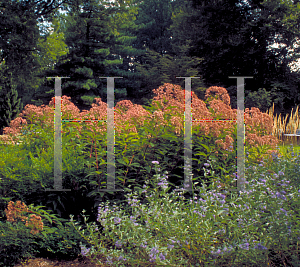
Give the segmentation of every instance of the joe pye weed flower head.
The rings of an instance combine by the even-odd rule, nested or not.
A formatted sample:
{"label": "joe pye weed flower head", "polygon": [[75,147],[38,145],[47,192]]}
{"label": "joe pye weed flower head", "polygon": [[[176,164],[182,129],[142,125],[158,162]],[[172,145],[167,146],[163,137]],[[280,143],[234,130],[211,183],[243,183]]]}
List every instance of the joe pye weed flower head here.
{"label": "joe pye weed flower head", "polygon": [[[147,181],[143,188],[142,192],[127,194],[129,207],[123,211],[118,206],[99,205],[97,222],[105,228],[102,233],[94,222],[87,224],[87,229],[81,229],[81,225],[77,230],[82,232],[89,244],[88,248],[81,244],[82,254],[94,257],[98,252],[107,256],[107,263],[116,266],[150,266],[155,264],[165,266],[208,266],[208,264],[219,264],[223,259],[228,261],[232,260],[238,267],[250,259],[256,262],[260,261],[261,266],[267,266],[266,253],[272,246],[276,246],[283,250],[288,249],[289,242],[296,239],[299,235],[299,227],[293,217],[292,211],[298,214],[299,206],[295,205],[299,199],[299,190],[284,177],[285,169],[277,170],[273,177],[250,171],[246,184],[246,191],[230,194],[225,186],[225,191],[220,191],[221,184],[217,177],[213,178],[213,186],[208,190],[204,184],[199,193],[189,201],[184,200],[183,192],[167,194],[168,186],[166,171],[162,176],[159,166],[165,162],[152,161],[156,172],[155,179],[149,180],[154,188],[150,190]],[[162,110],[158,110],[150,116],[158,119],[159,123],[164,124],[164,110],[170,105],[178,106],[181,116],[173,116],[171,121],[178,136],[183,127],[184,91],[166,83],[156,91],[158,95],[156,100],[161,101],[165,97]],[[270,118],[261,114],[258,109],[246,110],[246,144],[254,145],[272,143],[272,138],[259,137],[257,129],[262,128],[270,130],[272,126]],[[223,134],[224,130],[233,130],[228,128],[230,123],[201,122],[198,128],[216,137],[221,136],[215,143],[219,146],[220,150],[232,148],[233,138],[229,137],[230,132]],[[90,112],[84,112],[80,115],[69,102],[67,98],[62,97],[63,101],[62,109],[67,119],[89,118],[94,119],[105,119],[107,106],[99,99]],[[222,88],[214,87],[207,91],[219,94],[222,101],[214,99],[209,106],[223,119],[236,119],[236,110],[229,110],[227,97]],[[142,123],[144,119],[133,114],[149,115],[143,108],[126,101],[119,105],[127,114],[118,113],[116,121],[121,124],[126,118],[141,119],[138,124]],[[193,118],[197,119],[212,118],[204,103],[193,96]],[[205,175],[214,175],[213,171],[206,169],[215,163],[207,161],[204,165]],[[90,122],[92,133],[105,132],[105,127],[100,129],[91,126],[95,124]],[[48,127],[53,129],[53,109],[48,115],[52,125]],[[148,203],[142,204],[140,200],[143,193]],[[116,125],[116,133],[124,130],[121,125]],[[137,124],[127,129],[137,132]],[[93,135],[93,142],[100,139]],[[77,125],[80,133],[81,125]]]}

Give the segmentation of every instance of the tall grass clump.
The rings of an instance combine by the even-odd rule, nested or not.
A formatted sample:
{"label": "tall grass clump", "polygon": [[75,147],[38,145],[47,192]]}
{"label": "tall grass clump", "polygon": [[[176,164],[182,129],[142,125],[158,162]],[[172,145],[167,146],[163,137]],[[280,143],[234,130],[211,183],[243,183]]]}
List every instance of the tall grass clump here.
{"label": "tall grass clump", "polygon": [[300,122],[298,112],[298,105],[294,115],[293,113],[293,109],[292,109],[290,117],[288,122],[287,123],[288,115],[287,113],[285,118],[281,118],[281,114],[278,115],[280,116],[273,116],[274,106],[274,102],[272,108],[271,107],[267,113],[267,114],[273,118],[274,128],[273,126],[272,134],[273,136],[277,136],[279,138],[280,142],[281,145],[293,143],[294,146],[295,142],[296,140],[297,142],[297,137],[293,136],[285,136],[282,134],[300,134],[298,130],[300,130]]}

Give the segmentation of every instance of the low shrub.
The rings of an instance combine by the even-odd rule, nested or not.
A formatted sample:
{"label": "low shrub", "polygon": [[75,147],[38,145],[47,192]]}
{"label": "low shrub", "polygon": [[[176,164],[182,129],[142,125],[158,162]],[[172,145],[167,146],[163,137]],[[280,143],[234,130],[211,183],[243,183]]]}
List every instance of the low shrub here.
{"label": "low shrub", "polygon": [[0,257],[0,266],[7,267],[14,266],[20,259],[24,259],[33,255],[38,252],[37,248],[37,244],[34,235],[30,234],[30,229],[20,223],[15,224],[8,222],[0,222],[0,252],[1,250]]}
{"label": "low shrub", "polygon": [[1,237],[0,242],[0,249],[1,253],[0,258],[0,266],[14,266],[14,264],[20,260],[30,257],[41,257],[71,259],[76,258],[80,253],[80,243],[86,243],[84,239],[75,230],[71,222],[66,222],[66,220],[59,218],[52,214],[50,214],[38,207],[34,207],[31,204],[28,208],[26,204],[19,201],[14,202],[10,201],[5,212],[7,221],[3,222],[0,222],[0,233]]}

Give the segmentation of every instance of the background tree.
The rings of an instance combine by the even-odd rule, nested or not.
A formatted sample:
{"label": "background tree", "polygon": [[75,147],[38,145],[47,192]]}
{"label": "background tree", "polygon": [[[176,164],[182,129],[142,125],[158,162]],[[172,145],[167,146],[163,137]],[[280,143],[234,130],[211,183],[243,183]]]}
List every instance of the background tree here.
{"label": "background tree", "polygon": [[10,122],[17,117],[22,110],[23,109],[23,105],[20,98],[18,100],[18,93],[16,89],[16,85],[13,85],[12,79],[8,80],[6,77],[6,82],[3,83],[3,79],[2,78],[2,83],[0,89],[0,132],[1,136],[3,133],[3,128],[5,127],[9,127]]}
{"label": "background tree", "polygon": [[37,83],[33,76],[33,69],[35,65],[34,59],[31,52],[35,49],[39,36],[39,30],[37,26],[37,21],[32,12],[24,10],[25,6],[19,2],[5,1],[1,2],[2,11],[0,15],[0,26],[1,38],[0,40],[1,56],[5,61],[6,66],[11,70],[13,80],[17,81],[18,86],[17,89],[22,97],[31,91],[37,88]]}
{"label": "background tree", "polygon": [[[138,39],[135,33],[141,26],[136,24],[136,17],[138,13],[139,5],[139,1],[122,1],[120,0],[115,2],[115,7],[109,8],[107,9],[110,17],[110,24],[113,30],[115,38],[115,42],[111,50],[113,57],[121,59],[123,62],[111,70],[112,75],[122,77],[124,79],[116,79],[115,95],[116,99],[115,103],[126,98],[136,104],[141,104],[140,97],[140,89],[142,86],[143,75],[135,70],[133,62],[135,57],[140,56],[145,54],[145,48],[136,47],[134,44]],[[122,97],[120,91],[124,92]]]}
{"label": "background tree", "polygon": [[[299,74],[292,74],[289,69],[288,63],[296,60],[299,49],[294,52],[292,57],[283,59],[273,51],[269,49],[269,45],[274,42],[277,34],[284,35],[283,41],[287,46],[278,50],[282,51],[281,56],[285,56],[285,50],[293,43],[299,34],[299,7],[296,3],[265,0],[262,4],[257,1],[248,1],[249,5],[243,4],[238,1],[227,0],[211,1],[195,0],[191,1],[181,1],[181,5],[189,11],[175,14],[174,21],[179,21],[183,23],[173,23],[174,43],[186,40],[191,46],[188,51],[188,57],[197,56],[203,58],[199,70],[203,77],[206,87],[214,85],[222,86],[226,88],[236,85],[236,80],[227,78],[230,76],[254,76],[254,79],[246,79],[246,107],[249,107],[248,93],[257,91],[261,88],[265,88],[271,95],[271,99],[275,104],[284,103],[282,109],[291,108],[291,103],[287,101],[296,93],[299,86]],[[285,97],[282,99],[278,92],[282,92]],[[234,93],[231,97],[236,95],[236,87]],[[185,31],[182,29],[190,29]]]}
{"label": "background tree", "polygon": [[[157,0],[145,1],[129,0],[123,1],[119,0],[114,3],[90,0],[62,1],[0,1],[1,37],[0,47],[2,55],[12,74],[23,103],[35,101],[39,104],[48,104],[49,100],[54,94],[54,80],[46,80],[46,76],[71,76],[72,78],[63,82],[63,93],[71,96],[75,103],[85,109],[89,107],[93,98],[99,96],[106,102],[106,79],[94,79],[100,76],[122,76],[124,79],[116,79],[115,102],[122,99],[128,99],[135,103],[141,104],[154,96],[152,90],[165,82],[180,84],[184,89],[184,80],[174,76],[200,76],[204,79],[193,79],[192,88],[200,99],[204,99],[205,89],[212,85],[218,85],[227,88],[232,100],[232,107],[236,109],[236,80],[227,78],[234,75],[254,76],[254,79],[246,79],[246,107],[259,104],[264,112],[274,102],[278,112],[286,113],[298,102],[299,72],[291,72],[289,64],[299,58],[299,48],[290,54],[289,49],[295,42],[299,34],[299,8],[296,1],[274,1],[266,0],[262,2],[255,0],[245,2],[229,0],[212,1],[194,0]],[[54,33],[41,35],[38,29],[37,21],[50,21],[54,26]],[[279,39],[283,45],[278,48],[270,48],[270,44]],[[66,9],[67,15],[59,14],[58,8]],[[267,92],[262,99],[259,92]],[[256,101],[253,92],[258,96]]]}
{"label": "background tree", "polygon": [[52,22],[52,30],[48,30],[44,35],[39,38],[37,46],[38,50],[33,52],[34,59],[37,64],[35,68],[36,73],[35,78],[38,82],[38,87],[35,91],[30,94],[26,94],[26,99],[24,95],[24,103],[34,103],[35,105],[48,104],[50,100],[49,101],[49,96],[53,97],[54,91],[49,91],[48,88],[42,85],[47,81],[46,72],[54,69],[55,64],[65,55],[70,51],[64,41],[64,32],[58,32],[60,28],[59,20],[55,19]]}
{"label": "background tree", "polygon": [[[265,88],[268,88],[273,102],[277,105],[277,113],[289,114],[293,107],[295,111],[295,105],[299,104],[299,99],[298,95],[299,91],[299,84],[300,72],[291,71],[291,64],[299,58],[299,48],[294,46],[297,41],[299,45],[299,21],[300,10],[299,1],[291,1],[287,2],[275,1],[265,1],[261,3],[255,0],[250,2],[252,7],[253,20],[248,22],[248,24],[254,31],[254,37],[261,38],[260,35],[265,35],[269,34],[267,49],[270,55],[271,63],[268,65],[267,72],[265,79]],[[275,41],[281,44],[277,47],[272,47],[269,45]],[[261,68],[257,70],[263,73],[265,69]],[[266,62],[267,60],[267,56],[262,54]],[[294,48],[294,52],[289,50]]]}
{"label": "background tree", "polygon": [[0,52],[1,56],[12,75],[12,79],[17,86],[16,89],[21,97],[23,105],[30,103],[33,96],[42,83],[44,76],[39,74],[49,65],[49,59],[55,60],[64,48],[62,48],[63,36],[55,36],[55,34],[46,40],[41,35],[38,24],[47,19],[51,20],[61,3],[57,0],[44,2],[44,1],[28,0],[30,1],[0,1]]}
{"label": "background tree", "polygon": [[[198,76],[199,72],[196,67],[198,66],[201,59],[197,57],[186,57],[186,47],[184,46],[174,48],[172,44],[173,32],[169,29],[173,23],[172,15],[178,7],[177,1],[151,0],[140,2],[137,17],[135,23],[139,26],[133,35],[137,36],[135,43],[134,41],[132,46],[140,49],[144,49],[145,53],[139,56],[135,56],[132,63],[133,64],[132,71],[140,74],[140,86],[132,89],[136,90],[136,95],[142,98],[142,102],[147,102],[146,99],[150,99],[155,96],[152,90],[166,83],[178,84],[185,89],[184,79],[179,79],[175,77]],[[201,79],[193,79],[192,86],[194,91],[200,93],[204,91],[203,84]]]}
{"label": "background tree", "polygon": [[[65,76],[72,77],[62,83],[63,94],[71,97],[74,102],[81,110],[90,108],[91,103],[95,97],[101,97],[102,101],[107,102],[107,81],[98,77],[117,76],[122,76],[125,78],[115,80],[116,88],[122,88],[115,90],[115,102],[120,99],[126,99],[128,84],[133,82],[128,79],[132,77],[127,69],[122,68],[123,60],[120,54],[125,55],[140,52],[130,46],[130,41],[135,38],[127,34],[126,30],[133,23],[136,6],[132,5],[127,10],[127,2],[123,5],[112,7],[104,7],[105,1],[78,1],[68,8],[68,12],[60,21],[66,20],[62,24],[62,30],[66,37],[66,43],[69,49],[69,54],[63,58],[63,62],[59,62],[52,70],[47,72],[48,76]],[[46,85],[54,95],[53,86],[54,80]]]}

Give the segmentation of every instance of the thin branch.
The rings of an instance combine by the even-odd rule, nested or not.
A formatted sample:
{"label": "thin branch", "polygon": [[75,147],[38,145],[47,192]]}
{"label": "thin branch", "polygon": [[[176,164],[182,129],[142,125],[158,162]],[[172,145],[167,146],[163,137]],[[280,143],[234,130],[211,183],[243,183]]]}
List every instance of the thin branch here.
{"label": "thin branch", "polygon": [[[39,18],[40,17],[46,15],[52,12],[54,12],[52,11],[58,8],[63,4],[68,2],[68,0],[65,0],[63,1],[56,6],[52,8],[49,10],[45,10],[45,8],[46,4],[44,7],[44,11],[41,11],[43,12],[37,14]],[[53,4],[53,0],[50,5],[46,6],[49,7]]]}

